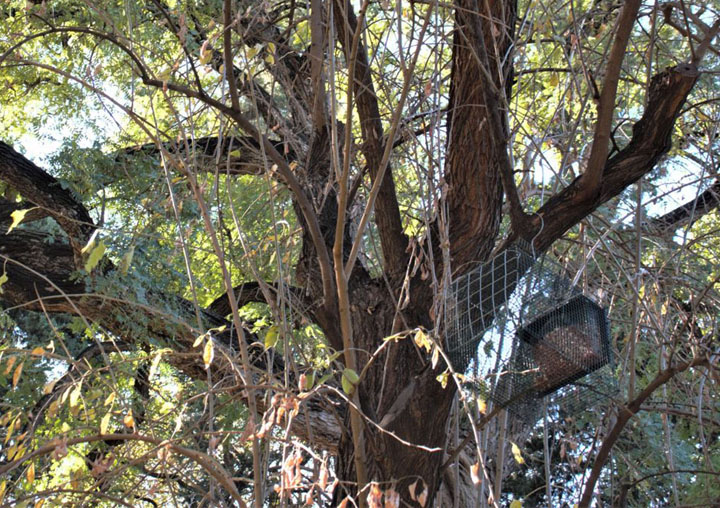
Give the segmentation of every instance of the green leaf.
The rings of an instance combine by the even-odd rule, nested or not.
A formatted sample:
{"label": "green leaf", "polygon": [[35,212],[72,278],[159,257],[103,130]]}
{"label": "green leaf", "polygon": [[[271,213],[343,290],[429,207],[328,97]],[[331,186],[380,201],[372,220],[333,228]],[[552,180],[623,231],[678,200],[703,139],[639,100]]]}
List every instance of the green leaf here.
{"label": "green leaf", "polygon": [[134,254],[135,247],[133,244],[123,256],[119,264],[119,268],[122,275],[127,275],[128,272],[131,265]]}
{"label": "green leaf", "polygon": [[10,214],[12,218],[12,222],[7,231],[6,234],[8,234],[21,223],[25,216],[31,209],[15,210]]}
{"label": "green leaf", "polygon": [[2,288],[3,284],[9,281],[6,271],[5,273],[4,271],[2,275],[0,275],[0,293],[1,295],[3,291]]}
{"label": "green leaf", "polygon": [[359,376],[354,370],[346,367],[343,371],[341,381],[342,387],[346,394],[350,395],[354,392],[355,387],[359,381]]}
{"label": "green leaf", "polygon": [[91,250],[87,260],[85,264],[85,269],[88,273],[92,271],[97,265],[102,258],[105,252],[106,248],[105,244],[101,241]]}
{"label": "green leaf", "polygon": [[270,326],[266,332],[264,342],[266,349],[274,348],[277,344],[279,339],[279,329],[277,325],[272,325],[274,326]]}

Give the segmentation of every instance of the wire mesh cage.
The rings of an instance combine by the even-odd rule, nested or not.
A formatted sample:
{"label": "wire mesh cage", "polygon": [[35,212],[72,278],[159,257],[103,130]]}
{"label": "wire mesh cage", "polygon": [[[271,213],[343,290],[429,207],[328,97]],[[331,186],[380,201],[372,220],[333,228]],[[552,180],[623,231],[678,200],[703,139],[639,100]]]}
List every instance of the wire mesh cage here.
{"label": "wire mesh cage", "polygon": [[522,418],[531,420],[543,405],[540,401],[572,411],[579,411],[614,394],[613,367],[608,320],[604,309],[573,285],[560,266],[545,257],[536,260],[527,247],[520,245],[506,250],[453,282],[445,308],[445,330],[447,354],[455,372],[464,374],[468,388],[484,399],[492,401],[495,406],[505,407]]}

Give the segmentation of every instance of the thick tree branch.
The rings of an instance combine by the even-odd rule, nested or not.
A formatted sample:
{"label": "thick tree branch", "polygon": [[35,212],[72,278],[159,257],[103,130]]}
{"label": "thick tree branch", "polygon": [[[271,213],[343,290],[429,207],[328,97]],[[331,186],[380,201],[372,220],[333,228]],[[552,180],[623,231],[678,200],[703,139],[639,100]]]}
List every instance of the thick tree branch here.
{"label": "thick tree branch", "polygon": [[620,73],[631,31],[636,19],[641,2],[640,0],[626,0],[618,17],[616,33],[610,53],[598,106],[598,114],[589,161],[581,182],[583,195],[590,197],[598,191],[606,163],[609,147],[613,116],[616,106],[615,102],[618,82]]}
{"label": "thick tree branch", "polygon": [[67,234],[74,249],[78,252],[85,244],[94,229],[93,221],[84,206],[57,180],[17,152],[9,145],[0,140],[0,178],[30,202],[44,210],[52,216]]}
{"label": "thick tree branch", "polygon": [[[240,308],[249,303],[255,302],[271,304],[273,302],[267,302],[265,296],[259,283],[255,281],[251,281],[240,284],[234,288],[234,292],[238,308]],[[207,307],[207,310],[219,316],[225,316],[230,313],[230,309],[227,294],[222,294]],[[307,301],[301,288],[293,287],[287,287],[291,297],[302,311],[311,308],[311,303]],[[272,292],[272,298],[277,299],[277,285],[272,283],[265,283]]]}
{"label": "thick tree branch", "polygon": [[582,176],[573,181],[570,185],[548,200],[537,212],[532,227],[524,238],[528,241],[534,240],[534,246],[537,252],[543,251],[572,227],[602,204],[619,195],[623,190],[653,169],[662,156],[666,154],[671,146],[671,137],[675,122],[687,97],[697,81],[699,73],[693,65],[682,64],[656,75],[652,80],[649,90],[648,104],[642,118],[633,126],[633,136],[629,144],[607,162],[604,168],[599,190],[594,196],[586,197],[582,191]]}
{"label": "thick tree branch", "polygon": [[[356,106],[360,120],[363,143],[361,148],[368,164],[373,183],[384,169],[384,175],[379,188],[375,209],[375,219],[379,232],[385,267],[388,274],[402,274],[407,261],[407,238],[404,234],[391,167],[383,168],[383,128],[376,94],[369,65],[367,51],[361,40],[356,52],[353,82]],[[349,0],[335,0],[333,5],[335,10],[335,26],[346,58],[350,58],[352,36],[358,29],[356,17]]]}
{"label": "thick tree branch", "polygon": [[[185,143],[177,143],[172,141],[162,144],[162,149],[170,153],[181,155],[197,162],[198,167],[203,168],[215,169],[221,173],[238,174],[248,174],[261,175],[266,171],[267,161],[263,156],[260,145],[255,138],[247,136],[229,136],[225,137],[207,136],[188,140],[191,152],[186,154]],[[142,145],[126,148],[117,159],[121,161],[123,157],[132,157],[140,154],[154,157],[158,156],[161,150],[155,142]],[[279,151],[285,151],[285,146],[282,141],[268,140]],[[286,159],[288,163],[296,159],[296,155],[292,151],[286,154]]]}
{"label": "thick tree branch", "polygon": [[664,235],[671,233],[683,226],[690,226],[705,215],[716,209],[720,204],[720,180],[695,198],[672,210],[659,217],[649,220],[646,224],[646,229],[649,234]]}
{"label": "thick tree branch", "polygon": [[501,174],[494,148],[497,143],[497,151],[507,150],[508,125],[501,111],[501,140],[496,139],[496,129],[491,128],[485,88],[489,87],[498,90],[510,88],[509,68],[499,68],[503,64],[496,58],[487,56],[489,68],[481,69],[482,63],[468,41],[476,41],[476,37],[482,35],[485,48],[494,48],[504,58],[512,44],[515,15],[515,2],[490,2],[490,12],[476,12],[474,0],[458,1],[455,14],[456,24],[453,46],[452,72],[448,121],[448,139],[445,175],[447,190],[445,197],[448,207],[450,252],[454,267],[483,260],[490,253],[500,226],[503,191]]}
{"label": "thick tree branch", "polygon": [[[168,363],[193,379],[204,382],[208,379],[200,349],[192,347],[201,331],[188,324],[194,321],[195,314],[191,303],[177,297],[147,293],[145,298],[151,303],[135,303],[121,296],[108,296],[87,291],[84,282],[70,280],[74,271],[72,250],[69,245],[57,240],[48,243],[48,235],[16,228],[11,234],[0,236],[0,264],[4,265],[9,280],[3,284],[1,299],[4,306],[53,313],[68,313],[98,324],[126,342],[139,345],[151,335],[176,353],[166,356]],[[318,396],[303,400],[304,408],[293,420],[292,430],[295,435],[311,441],[324,449],[335,450],[340,436],[340,425],[335,415]],[[212,312],[203,312],[204,325],[208,328],[227,327],[224,331],[213,335],[217,352],[213,363],[216,379],[235,379],[236,337],[231,323]],[[273,365],[268,365],[269,357],[250,332],[245,332],[254,367],[259,378],[270,372],[283,372],[285,368],[279,355],[272,356]],[[257,399],[259,411],[266,409],[266,403],[261,399]],[[135,323],[131,332],[127,330],[127,322]],[[146,330],[146,334],[138,334],[139,327]],[[237,386],[238,393],[242,393],[243,387]],[[133,295],[136,291],[128,291],[127,295]],[[171,313],[164,309],[175,308]]]}

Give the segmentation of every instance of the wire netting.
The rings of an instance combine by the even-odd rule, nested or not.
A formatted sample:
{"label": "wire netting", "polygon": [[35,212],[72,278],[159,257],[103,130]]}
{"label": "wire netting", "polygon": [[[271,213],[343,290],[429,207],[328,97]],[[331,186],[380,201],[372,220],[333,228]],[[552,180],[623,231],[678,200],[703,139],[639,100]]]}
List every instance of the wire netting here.
{"label": "wire netting", "polygon": [[480,397],[529,420],[538,415],[545,397],[550,406],[562,406],[563,410],[575,412],[615,394],[609,327],[605,310],[571,283],[561,267],[546,257],[535,259],[530,250],[522,245],[508,249],[453,282],[445,308],[445,330],[447,354],[456,373],[464,374],[468,387]]}

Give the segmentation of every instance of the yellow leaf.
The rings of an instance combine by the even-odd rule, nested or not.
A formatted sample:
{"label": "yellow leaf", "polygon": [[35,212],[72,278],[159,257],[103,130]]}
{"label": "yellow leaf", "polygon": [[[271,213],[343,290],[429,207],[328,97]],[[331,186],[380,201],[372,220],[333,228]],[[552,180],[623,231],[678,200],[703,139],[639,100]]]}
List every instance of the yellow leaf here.
{"label": "yellow leaf", "polygon": [[34,506],[34,508],[41,508],[43,505],[45,501],[45,499],[43,498],[37,500]]}
{"label": "yellow leaf", "polygon": [[277,325],[272,325],[274,326],[270,326],[266,332],[264,341],[266,349],[272,348],[276,346],[279,338],[279,329]]}
{"label": "yellow leaf", "polygon": [[240,150],[236,149],[229,152],[229,156],[238,158],[241,157],[242,154]]}
{"label": "yellow leaf", "polygon": [[107,432],[109,425],[111,416],[111,412],[109,412],[101,419],[100,426],[100,433],[102,434],[106,434],[109,432]]}
{"label": "yellow leaf", "polygon": [[134,250],[135,248],[133,244],[123,256],[120,261],[119,266],[120,270],[123,275],[127,275],[133,259],[134,255]]}
{"label": "yellow leaf", "polygon": [[86,244],[81,250],[81,254],[85,254],[89,252],[95,245],[95,241],[99,231],[100,230],[96,229],[91,236]]}
{"label": "yellow leaf", "polygon": [[105,244],[101,241],[91,250],[87,260],[85,264],[85,271],[90,272],[94,269],[102,258],[105,252],[106,248]]}
{"label": "yellow leaf", "polygon": [[554,87],[558,86],[559,82],[559,77],[556,72],[555,74],[554,72],[550,74],[549,82],[550,86]]}
{"label": "yellow leaf", "polygon": [[54,388],[57,381],[57,379],[46,384],[43,389],[43,395],[47,395],[51,394]]}
{"label": "yellow leaf", "polygon": [[12,385],[14,389],[17,386],[19,379],[21,375],[24,364],[24,362],[17,366],[13,374],[12,381]]}
{"label": "yellow leaf", "polygon": [[148,379],[152,379],[157,371],[158,367],[163,355],[163,351],[161,351],[157,354],[156,354],[154,358],[148,373]]}
{"label": "yellow leaf", "polygon": [[10,424],[7,429],[6,434],[5,441],[4,439],[4,444],[8,443],[12,437],[14,430],[15,425],[17,421],[17,416]]}
{"label": "yellow leaf", "polygon": [[114,401],[116,397],[116,392],[112,391],[107,397],[104,402],[104,406],[108,406],[112,404]]}
{"label": "yellow leaf", "polygon": [[0,482],[0,503],[2,503],[4,499],[5,492],[7,487],[7,482],[6,480],[2,480],[2,482]]}
{"label": "yellow leaf", "polygon": [[487,409],[487,405],[486,401],[482,399],[478,399],[478,409],[481,414],[486,414]]}
{"label": "yellow leaf", "polygon": [[12,222],[7,231],[6,234],[8,234],[21,223],[25,216],[31,209],[25,209],[23,210],[15,210],[10,214],[12,218]]}
{"label": "yellow leaf", "polygon": [[432,348],[432,342],[424,330],[420,328],[418,328],[414,337],[414,341],[417,346],[426,349],[429,353]]}
{"label": "yellow leaf", "polygon": [[208,339],[206,342],[203,353],[203,360],[206,368],[208,368],[212,362],[214,357],[214,345],[212,339]]}
{"label": "yellow leaf", "polygon": [[2,293],[2,285],[8,281],[9,280],[7,275],[4,271],[3,273],[0,277],[0,293]]}
{"label": "yellow leaf", "polygon": [[207,334],[203,334],[203,335],[198,336],[195,340],[192,347],[194,348],[199,346],[205,338],[206,338]]}
{"label": "yellow leaf", "polygon": [[123,422],[125,426],[129,428],[133,428],[135,424],[132,411],[130,408],[126,414],[123,419]]}
{"label": "yellow leaf", "polygon": [[43,347],[39,346],[37,347],[36,347],[31,351],[31,355],[36,356],[41,356],[43,355],[45,351]]}
{"label": "yellow leaf", "polygon": [[31,462],[26,472],[26,477],[29,484],[33,483],[35,479],[35,469],[34,462]]}
{"label": "yellow leaf", "polygon": [[77,406],[81,393],[81,385],[79,385],[69,393],[69,402],[70,408],[74,408]]}
{"label": "yellow leaf", "polygon": [[447,387],[447,385],[449,378],[449,373],[450,372],[446,371],[441,374],[437,376],[436,377],[437,381],[440,382],[441,385],[443,389]]}
{"label": "yellow leaf", "polygon": [[355,385],[359,382],[359,376],[354,370],[346,367],[343,371],[341,381],[342,387],[346,394],[351,395],[354,390]]}
{"label": "yellow leaf", "polygon": [[513,442],[511,442],[511,447],[513,456],[516,462],[521,465],[525,463],[525,459],[523,458],[522,453],[519,447]]}
{"label": "yellow leaf", "polygon": [[53,418],[57,415],[57,413],[59,405],[59,401],[56,399],[51,402],[46,413],[48,418],[52,419]]}
{"label": "yellow leaf", "polygon": [[202,65],[205,65],[209,63],[212,57],[212,50],[209,46],[210,40],[205,40],[202,45],[200,51],[200,56],[199,60]]}
{"label": "yellow leaf", "polygon": [[509,508],[522,508],[523,504],[522,505],[522,501],[515,499],[510,503]]}

